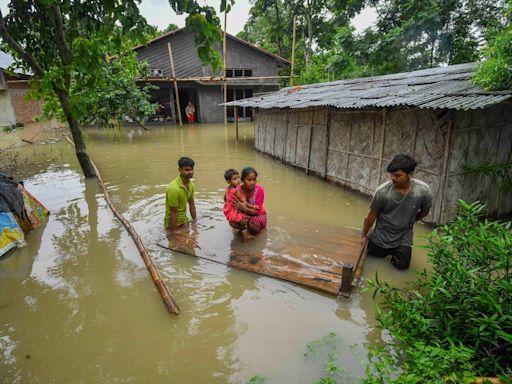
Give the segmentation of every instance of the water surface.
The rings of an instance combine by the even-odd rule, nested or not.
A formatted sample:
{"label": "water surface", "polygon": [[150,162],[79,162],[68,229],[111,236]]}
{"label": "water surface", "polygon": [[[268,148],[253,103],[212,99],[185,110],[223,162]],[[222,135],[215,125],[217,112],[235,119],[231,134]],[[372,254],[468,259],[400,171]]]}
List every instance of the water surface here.
{"label": "water surface", "polygon": [[[258,181],[265,187],[270,230],[258,242],[292,242],[300,236],[308,236],[313,244],[322,241],[318,234],[344,227],[360,228],[368,210],[369,198],[327,183],[259,153],[253,149],[253,125],[241,125],[240,141],[235,141],[234,126],[198,125],[192,127],[158,126],[146,131],[132,127],[121,131],[87,130],[87,142],[90,153],[101,171],[116,206],[133,225],[148,247],[156,265],[181,309],[179,317],[168,314],[131,239],[107,206],[97,180],[86,180],[82,176],[72,148],[66,141],[37,146],[38,161],[27,170],[26,186],[52,213],[45,225],[29,234],[27,246],[0,258],[0,379],[6,383],[126,383],[130,382],[215,383],[243,383],[256,374],[266,377],[268,383],[312,383],[322,375],[322,361],[303,358],[307,343],[334,331],[342,366],[355,378],[363,372],[361,361],[367,359],[367,348],[381,336],[374,328],[374,305],[370,292],[361,292],[366,282],[348,299],[334,297],[292,284],[161,249],[156,244],[165,238],[162,230],[165,186],[177,175],[177,159],[184,154],[196,160],[195,185],[200,229],[216,224],[213,218],[221,213],[225,169],[251,165],[259,171]],[[425,251],[419,247],[428,228],[417,224],[411,270],[395,271],[386,260],[367,259],[363,276],[372,279],[377,270],[380,278],[403,282],[414,278],[414,271],[426,268]],[[234,244],[239,247],[239,238],[233,238]],[[211,248],[220,246],[212,239]]]}

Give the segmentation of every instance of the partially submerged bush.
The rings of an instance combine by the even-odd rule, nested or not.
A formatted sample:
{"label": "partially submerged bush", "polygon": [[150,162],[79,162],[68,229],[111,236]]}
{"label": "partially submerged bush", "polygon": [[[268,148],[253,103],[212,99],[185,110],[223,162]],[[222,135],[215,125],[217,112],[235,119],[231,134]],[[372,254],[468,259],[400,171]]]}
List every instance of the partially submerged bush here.
{"label": "partially submerged bush", "polygon": [[481,376],[510,375],[512,371],[512,242],[511,223],[483,220],[484,206],[478,202],[471,204],[460,201],[458,217],[451,223],[433,231],[428,240],[429,258],[433,266],[433,271],[420,273],[417,280],[403,289],[396,288],[391,284],[377,280],[371,283],[381,304],[377,311],[377,318],[381,327],[392,335],[392,343],[376,348],[366,381],[367,383],[464,382],[472,375]]}

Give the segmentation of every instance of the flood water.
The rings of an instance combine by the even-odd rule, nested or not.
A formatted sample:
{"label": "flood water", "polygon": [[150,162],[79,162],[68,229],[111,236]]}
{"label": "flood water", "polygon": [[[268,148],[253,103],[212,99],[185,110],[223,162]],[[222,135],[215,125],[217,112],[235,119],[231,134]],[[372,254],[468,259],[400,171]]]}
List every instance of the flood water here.
{"label": "flood water", "polygon": [[[362,291],[367,279],[379,274],[379,278],[402,282],[414,279],[415,271],[428,267],[421,237],[428,232],[428,226],[416,225],[413,257],[410,271],[395,271],[386,260],[367,259],[363,270],[364,281],[349,299],[338,298],[299,286],[162,249],[156,245],[164,240],[163,224],[165,187],[177,174],[177,159],[184,154],[196,160],[195,181],[199,229],[216,224],[211,218],[222,213],[225,169],[251,165],[258,170],[258,180],[265,188],[265,203],[269,219],[269,231],[256,241],[265,244],[291,241],[306,234],[313,244],[322,241],[316,234],[344,227],[360,228],[368,210],[369,198],[322,181],[253,150],[253,125],[240,125],[240,141],[235,141],[234,126],[208,125],[180,128],[173,126],[152,127],[147,132],[137,128],[126,128],[121,131],[87,130],[88,149],[106,181],[114,203],[139,233],[181,310],[178,317],[167,313],[132,240],[106,204],[97,180],[87,180],[82,177],[73,149],[67,141],[37,146],[38,162],[27,171],[25,186],[52,212],[45,225],[29,234],[26,247],[10,252],[0,260],[0,377],[3,383],[244,383],[256,374],[265,377],[267,383],[313,383],[324,374],[321,358],[304,358],[308,343],[334,331],[341,364],[355,380],[363,373],[368,347],[381,337],[375,328],[373,293]],[[217,247],[216,238],[211,238],[211,248]]]}

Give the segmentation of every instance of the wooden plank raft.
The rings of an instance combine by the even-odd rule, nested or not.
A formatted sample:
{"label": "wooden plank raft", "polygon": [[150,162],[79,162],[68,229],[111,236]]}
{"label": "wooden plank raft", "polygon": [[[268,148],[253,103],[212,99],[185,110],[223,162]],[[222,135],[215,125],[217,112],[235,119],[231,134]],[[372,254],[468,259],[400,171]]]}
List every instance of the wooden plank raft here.
{"label": "wooden plank raft", "polygon": [[219,263],[235,268],[253,272],[291,282],[336,295],[341,291],[348,292],[359,280],[367,248],[361,246],[360,231],[347,228],[336,229],[328,233],[324,230],[294,234],[285,233],[273,228],[263,232],[254,240],[248,243],[243,243],[239,234],[231,228],[225,220],[215,220],[207,225],[193,225],[179,230],[165,243],[157,244],[163,248]]}

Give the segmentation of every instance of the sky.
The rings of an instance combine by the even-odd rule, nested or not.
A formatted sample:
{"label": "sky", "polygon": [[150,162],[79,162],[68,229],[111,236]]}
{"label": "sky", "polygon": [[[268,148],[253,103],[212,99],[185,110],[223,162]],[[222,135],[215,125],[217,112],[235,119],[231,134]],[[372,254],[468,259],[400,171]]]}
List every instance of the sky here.
{"label": "sky", "polygon": [[[168,0],[142,0],[139,7],[142,15],[147,19],[148,23],[156,26],[161,30],[165,29],[169,23],[173,23],[182,28],[185,24],[186,15],[176,15],[170,6]],[[250,7],[249,0],[236,0],[232,10],[228,15],[227,32],[234,35],[242,30],[244,25],[248,18]],[[354,18],[353,23],[357,31],[361,31],[376,21],[376,11],[372,8],[365,8],[359,15]],[[220,0],[202,0],[202,2],[212,6],[218,11],[219,10]],[[0,0],[0,8],[5,16],[7,12],[7,5],[10,0]]]}
{"label": "sky", "polygon": [[[169,4],[168,0],[142,0],[140,7],[141,13],[147,20],[151,24],[157,26],[162,30],[166,28],[169,23],[173,23],[182,28],[185,24],[185,15],[178,16],[174,13]],[[231,11],[228,15],[227,32],[233,35],[243,30],[243,27],[249,16],[249,11],[251,7],[249,0],[235,0],[235,3]],[[375,22],[376,18],[376,11],[372,8],[365,8],[359,15],[354,18],[353,23],[358,32],[364,29]],[[202,2],[214,7],[217,11],[219,10],[220,0],[209,0]],[[222,16],[221,20],[223,24]]]}

